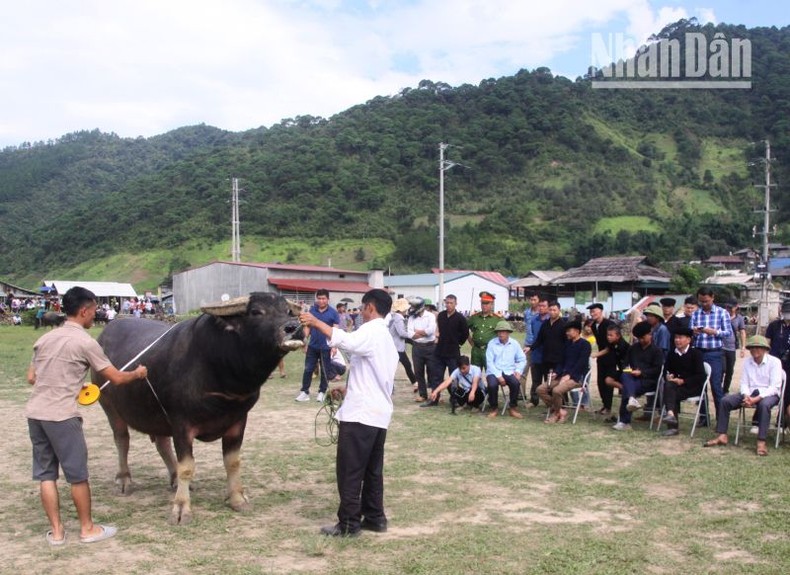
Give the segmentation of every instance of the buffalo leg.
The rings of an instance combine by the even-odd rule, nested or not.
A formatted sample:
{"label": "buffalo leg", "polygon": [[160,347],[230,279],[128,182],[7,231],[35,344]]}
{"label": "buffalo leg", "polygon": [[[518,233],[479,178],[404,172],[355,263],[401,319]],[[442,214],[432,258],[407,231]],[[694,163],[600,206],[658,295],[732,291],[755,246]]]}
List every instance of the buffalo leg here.
{"label": "buffalo leg", "polygon": [[169,522],[175,525],[185,525],[191,522],[192,517],[190,497],[190,484],[194,477],[195,469],[195,464],[193,456],[193,448],[194,434],[183,426],[173,425],[174,431],[173,441],[177,458],[177,485]]}
{"label": "buffalo leg", "polygon": [[132,492],[131,476],[128,464],[128,455],[130,443],[130,438],[128,426],[114,411],[111,407],[103,406],[108,420],[112,430],[118,458],[118,471],[116,475],[115,481],[118,493],[122,495],[128,495]]}
{"label": "buffalo leg", "polygon": [[249,509],[249,504],[242,485],[240,475],[241,460],[240,451],[246,425],[246,417],[229,429],[222,437],[222,442],[223,460],[227,476],[228,502],[231,508],[236,511],[245,511]]}
{"label": "buffalo leg", "polygon": [[169,480],[171,489],[175,489],[177,482],[177,464],[176,457],[173,450],[171,438],[168,436],[155,436],[153,439],[159,454],[165,464],[169,474]]}

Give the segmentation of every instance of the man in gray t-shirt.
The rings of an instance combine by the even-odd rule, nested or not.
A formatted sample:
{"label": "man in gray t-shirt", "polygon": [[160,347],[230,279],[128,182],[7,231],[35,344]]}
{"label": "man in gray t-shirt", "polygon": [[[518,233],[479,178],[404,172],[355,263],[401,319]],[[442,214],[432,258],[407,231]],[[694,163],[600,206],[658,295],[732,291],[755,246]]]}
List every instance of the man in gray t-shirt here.
{"label": "man in gray t-shirt", "polygon": [[745,346],[746,338],[745,319],[739,312],[739,308],[737,300],[733,298],[724,303],[724,308],[729,314],[732,327],[732,334],[722,338],[722,347],[724,354],[724,376],[722,382],[722,386],[724,394],[728,394],[734,372],[736,357],[736,351],[740,349],[740,354],[741,358],[745,357]]}

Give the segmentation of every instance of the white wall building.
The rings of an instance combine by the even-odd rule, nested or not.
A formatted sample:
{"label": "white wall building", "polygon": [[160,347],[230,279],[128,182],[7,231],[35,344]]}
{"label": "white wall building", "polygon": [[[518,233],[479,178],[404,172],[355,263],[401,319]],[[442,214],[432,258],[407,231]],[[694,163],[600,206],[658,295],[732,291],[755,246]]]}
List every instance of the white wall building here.
{"label": "white wall building", "polygon": [[[495,295],[494,310],[503,314],[508,311],[509,286],[507,281],[501,274],[489,272],[462,271],[458,272],[444,272],[444,295],[455,295],[457,299],[457,310],[462,313],[473,313],[480,310],[479,295],[481,291],[487,291]],[[422,297],[429,300],[436,305],[439,310],[443,309],[443,303],[439,301],[439,273],[427,273],[423,274],[384,276],[384,285],[390,292],[393,298],[416,296]]]}

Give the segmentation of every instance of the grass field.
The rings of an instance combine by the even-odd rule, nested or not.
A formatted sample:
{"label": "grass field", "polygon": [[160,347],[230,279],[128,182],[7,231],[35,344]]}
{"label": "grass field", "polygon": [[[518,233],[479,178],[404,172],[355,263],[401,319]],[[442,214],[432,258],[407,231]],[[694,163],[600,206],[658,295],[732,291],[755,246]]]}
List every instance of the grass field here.
{"label": "grass field", "polygon": [[292,573],[329,574],[526,574],[724,573],[785,574],[790,567],[790,445],[756,458],[752,435],[739,447],[703,450],[701,443],[713,434],[705,428],[690,440],[685,422],[681,424],[682,437],[665,439],[638,423],[632,433],[618,433],[589,413],[581,413],[577,425],[543,425],[541,409],[528,410],[524,421],[501,416],[494,420],[467,412],[452,417],[446,405],[428,409],[416,408],[408,381],[396,380],[395,415],[388,435],[385,464],[385,500],[391,529],[386,534],[365,533],[355,540],[330,540],[318,535],[319,526],[333,523],[338,499],[334,482],[334,448],[318,446],[315,438],[318,403],[295,403],[304,356],[299,352],[287,356],[287,379],[273,378],[265,384],[261,400],[250,414],[243,452],[242,475],[253,509],[238,515],[224,505],[224,472],[218,443],[196,445],[197,474],[192,495],[194,523],[183,527],[168,526],[169,498],[164,467],[146,436],[133,435],[130,459],[136,491],[124,498],[114,495],[115,453],[107,423],[99,406],[84,408],[96,520],[118,524],[118,537],[91,547],[78,544],[76,517],[65,486],[61,485],[62,508],[70,540],[62,549],[50,550],[43,538],[48,526],[38,500],[37,485],[30,480],[30,448],[22,409],[30,391],[23,377],[38,331],[4,326],[0,328],[0,428],[3,432],[0,506],[4,520],[0,526],[2,573],[247,574]]}

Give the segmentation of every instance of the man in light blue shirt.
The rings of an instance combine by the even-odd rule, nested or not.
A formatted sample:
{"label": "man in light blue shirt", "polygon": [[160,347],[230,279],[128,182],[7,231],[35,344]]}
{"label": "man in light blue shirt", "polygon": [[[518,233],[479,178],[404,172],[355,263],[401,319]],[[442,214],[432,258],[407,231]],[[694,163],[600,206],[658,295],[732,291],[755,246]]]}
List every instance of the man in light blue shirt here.
{"label": "man in light blue shirt", "polygon": [[511,417],[520,419],[524,417],[518,412],[517,407],[520,384],[520,379],[526,367],[526,356],[520,344],[510,337],[513,330],[509,322],[502,320],[495,327],[496,337],[489,342],[486,349],[487,382],[489,406],[491,407],[491,413],[487,416],[492,419],[498,415],[498,395],[499,387],[507,385],[509,389],[509,408],[508,412]]}
{"label": "man in light blue shirt", "polygon": [[468,356],[461,355],[457,362],[457,367],[436,389],[431,392],[430,401],[436,401],[443,390],[450,388],[451,413],[455,415],[457,407],[467,405],[479,408],[485,400],[485,387],[481,385],[482,371],[480,367],[471,364]]}

